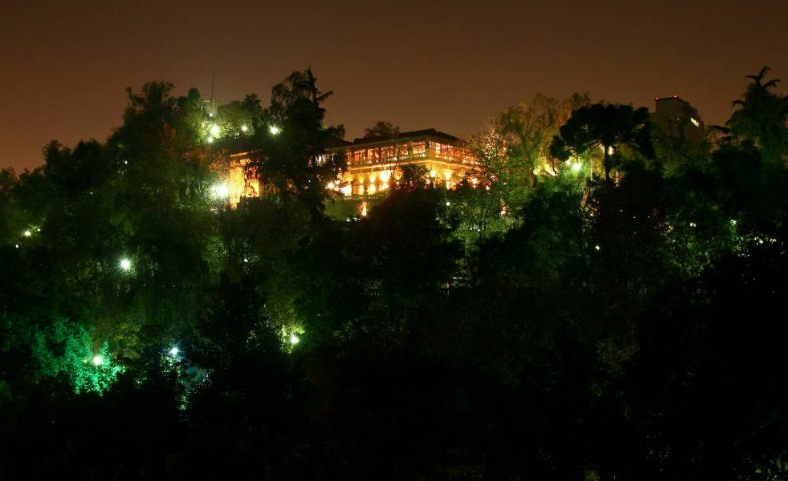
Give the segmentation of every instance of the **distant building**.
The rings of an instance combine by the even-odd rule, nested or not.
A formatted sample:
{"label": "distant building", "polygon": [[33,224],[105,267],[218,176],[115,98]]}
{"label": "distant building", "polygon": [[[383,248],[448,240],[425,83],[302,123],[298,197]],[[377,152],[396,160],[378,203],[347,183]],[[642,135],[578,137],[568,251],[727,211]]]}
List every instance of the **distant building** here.
{"label": "distant building", "polygon": [[703,140],[704,125],[700,118],[696,109],[689,103],[677,96],[670,97],[655,98],[655,110],[651,115],[651,122],[656,128],[657,135],[667,136],[674,139],[683,139],[692,142],[699,142]]}
{"label": "distant building", "polygon": [[[353,214],[365,213],[369,202],[380,201],[390,188],[395,187],[401,178],[405,166],[423,167],[430,184],[452,188],[467,175],[478,168],[478,162],[468,148],[465,142],[454,136],[432,129],[426,129],[387,136],[355,139],[351,142],[335,138],[326,148],[326,154],[345,155],[346,167],[340,177],[324,187],[337,192],[338,198],[350,201],[348,205]],[[217,195],[228,198],[230,205],[235,206],[244,198],[259,197],[262,187],[254,170],[249,163],[249,151],[240,138],[226,141],[224,147],[235,153],[230,153],[230,169]]]}
{"label": "distant building", "polygon": [[332,187],[347,197],[364,197],[382,195],[401,178],[403,166],[421,166],[429,176],[428,182],[442,185],[448,188],[455,186],[467,174],[478,168],[478,162],[462,140],[451,135],[432,129],[426,129],[401,133],[395,135],[366,138],[357,138],[352,142],[340,141],[337,145],[327,149],[329,153],[343,153],[346,157],[347,167],[340,181]]}

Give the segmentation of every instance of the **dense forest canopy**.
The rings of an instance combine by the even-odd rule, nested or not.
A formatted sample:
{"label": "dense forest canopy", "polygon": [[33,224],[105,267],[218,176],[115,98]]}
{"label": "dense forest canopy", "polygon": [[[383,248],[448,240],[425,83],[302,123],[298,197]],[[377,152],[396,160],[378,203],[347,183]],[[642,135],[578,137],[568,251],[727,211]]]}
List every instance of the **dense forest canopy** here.
{"label": "dense forest canopy", "polygon": [[[592,101],[581,94],[562,101],[541,95],[497,115],[468,143],[482,164],[479,181],[466,179],[453,191],[428,185],[423,172],[405,169],[403,182],[362,220],[336,220],[324,212],[334,199],[324,186],[345,168],[342,156],[325,155],[327,143],[345,129],[324,124],[326,97],[311,70],[295,72],[273,88],[268,107],[255,94],[213,109],[195,89],[177,98],[170,83],[154,82],[129,92],[122,125],[104,142],[86,141],[70,148],[53,141],[44,148],[45,165],[30,172],[0,171],[0,479],[332,479],[769,480],[788,479],[788,377],[784,357],[788,222],[788,100],[762,70],[736,103],[729,123],[691,142],[659,130],[644,109]],[[228,169],[221,138],[246,141],[263,186],[262,194],[231,209],[213,188]],[[373,136],[399,132],[393,123],[380,121],[366,132]]]}

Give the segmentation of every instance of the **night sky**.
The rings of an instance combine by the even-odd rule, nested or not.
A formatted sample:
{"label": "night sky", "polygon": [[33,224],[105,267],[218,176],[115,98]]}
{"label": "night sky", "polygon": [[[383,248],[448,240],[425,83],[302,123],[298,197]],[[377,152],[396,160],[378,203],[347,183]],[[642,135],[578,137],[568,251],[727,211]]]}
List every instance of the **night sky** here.
{"label": "night sky", "polygon": [[216,71],[215,96],[220,103],[258,92],[266,104],[270,87],[294,70],[312,66],[321,88],[335,93],[326,105],[329,123],[344,123],[350,139],[378,120],[389,120],[407,130],[432,127],[458,135],[476,132],[488,117],[539,92],[559,97],[587,90],[592,98],[652,107],[654,96],[678,95],[692,103],[708,123],[723,123],[730,114],[730,101],[738,97],[746,86],[744,77],[768,63],[774,77],[788,77],[788,1],[726,0],[681,2],[660,0],[518,2],[514,1],[321,1],[285,0],[277,2],[220,0],[197,2],[0,0],[0,167],[33,167],[43,162],[41,147],[53,138],[69,146],[84,138],[104,139],[121,121],[127,85],[137,89],[148,80],[173,81],[178,95],[193,86],[209,97],[212,71]]}

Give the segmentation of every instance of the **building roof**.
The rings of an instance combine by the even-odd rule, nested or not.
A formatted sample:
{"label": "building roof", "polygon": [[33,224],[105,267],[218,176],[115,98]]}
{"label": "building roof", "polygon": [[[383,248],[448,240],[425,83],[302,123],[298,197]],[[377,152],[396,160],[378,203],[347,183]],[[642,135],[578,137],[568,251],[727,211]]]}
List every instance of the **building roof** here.
{"label": "building roof", "polygon": [[356,145],[383,142],[395,140],[410,139],[426,137],[438,137],[453,142],[460,142],[461,139],[446,133],[438,131],[433,128],[413,131],[403,132],[393,135],[363,138],[357,138],[353,140],[352,145]]}

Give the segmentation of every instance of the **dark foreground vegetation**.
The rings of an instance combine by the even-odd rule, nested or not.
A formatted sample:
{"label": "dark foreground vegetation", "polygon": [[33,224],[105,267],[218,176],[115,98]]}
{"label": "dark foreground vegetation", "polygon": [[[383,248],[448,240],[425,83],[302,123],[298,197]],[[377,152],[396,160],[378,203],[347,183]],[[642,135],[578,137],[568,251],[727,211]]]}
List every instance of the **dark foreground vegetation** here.
{"label": "dark foreground vegetation", "polygon": [[0,480],[221,480],[242,479],[379,480],[773,480],[788,479],[788,371],[786,364],[788,200],[788,103],[761,74],[754,77],[726,128],[687,139],[684,127],[660,132],[643,113],[624,106],[593,105],[581,95],[562,103],[542,97],[502,113],[471,143],[486,168],[478,185],[465,182],[454,190],[430,187],[418,172],[408,172],[386,200],[357,221],[335,220],[323,213],[333,194],[322,187],[342,168],[341,158],[314,161],[341,128],[323,126],[322,95],[310,71],[298,72],[274,88],[269,108],[252,95],[219,109],[222,135],[242,137],[253,149],[265,193],[232,209],[211,193],[226,160],[218,142],[206,143],[212,125],[196,91],[174,98],[169,84],[153,83],[130,95],[123,123],[106,142],[83,142],[72,149],[53,143],[45,148],[46,164],[33,172],[0,174]]}

